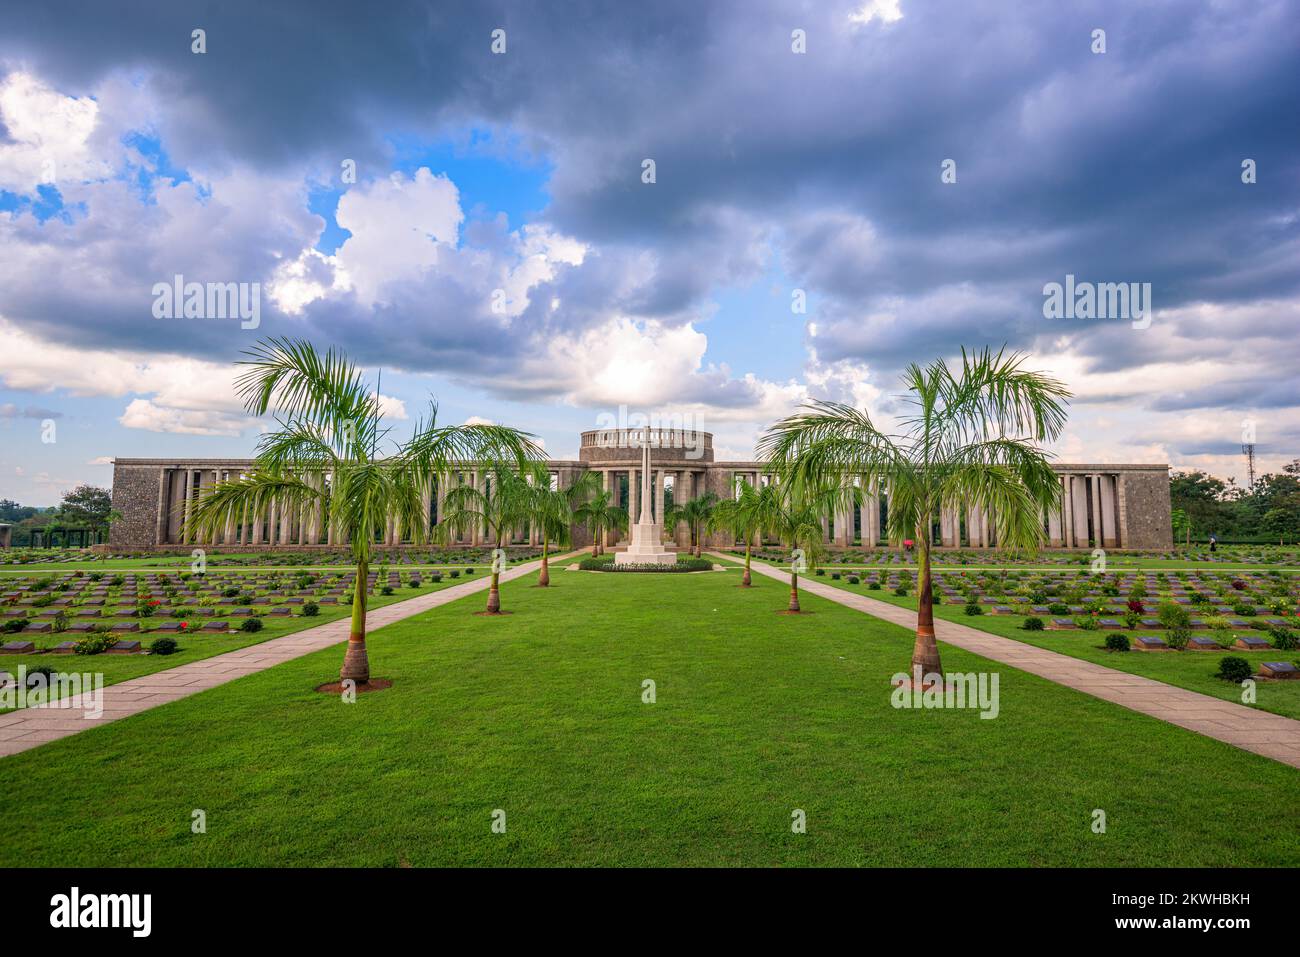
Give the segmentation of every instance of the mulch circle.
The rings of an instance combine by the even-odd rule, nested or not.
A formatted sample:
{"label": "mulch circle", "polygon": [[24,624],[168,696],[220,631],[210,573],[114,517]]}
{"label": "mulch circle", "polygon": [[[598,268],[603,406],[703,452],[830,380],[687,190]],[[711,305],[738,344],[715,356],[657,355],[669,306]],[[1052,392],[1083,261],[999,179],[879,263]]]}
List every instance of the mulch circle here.
{"label": "mulch circle", "polygon": [[513,614],[513,612],[504,610],[496,612],[488,612],[487,610],[474,613],[475,616],[488,617],[495,617],[509,615]]}
{"label": "mulch circle", "polygon": [[783,615],[810,615],[815,613],[813,612],[804,610],[794,611],[787,609],[776,610],[775,613]]}
{"label": "mulch circle", "polygon": [[[356,684],[353,690],[359,694],[374,691],[385,690],[391,687],[393,683],[391,679],[371,678],[369,682]],[[342,694],[345,689],[342,681],[336,681],[317,686],[314,690],[321,693],[334,694]]]}

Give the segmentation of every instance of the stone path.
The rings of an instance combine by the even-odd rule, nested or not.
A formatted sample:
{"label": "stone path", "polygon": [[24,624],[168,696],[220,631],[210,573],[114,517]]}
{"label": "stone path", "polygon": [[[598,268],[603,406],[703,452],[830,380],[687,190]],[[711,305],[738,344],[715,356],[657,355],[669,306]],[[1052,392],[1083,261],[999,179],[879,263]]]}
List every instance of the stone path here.
{"label": "stone path", "polygon": [[[102,691],[103,712],[99,718],[90,718],[82,709],[84,696],[73,696],[65,708],[23,708],[0,716],[0,756],[11,755],[170,702],[346,641],[350,630],[349,615],[335,621],[223,654],[104,687]],[[367,634],[385,626],[489,588],[489,574],[480,578],[379,608],[367,614]],[[509,569],[499,577],[503,583],[536,571],[540,566],[539,559]],[[551,557],[552,568],[559,559],[568,558],[572,553]],[[77,658],[76,663],[82,668],[87,659]]]}
{"label": "stone path", "polygon": [[[1300,768],[1300,721],[1123,672],[956,623],[935,618],[936,638],[946,643],[1090,695],[1281,762]],[[828,585],[801,579],[799,589],[915,631],[916,612]],[[788,571],[752,560],[751,571],[788,583]]]}

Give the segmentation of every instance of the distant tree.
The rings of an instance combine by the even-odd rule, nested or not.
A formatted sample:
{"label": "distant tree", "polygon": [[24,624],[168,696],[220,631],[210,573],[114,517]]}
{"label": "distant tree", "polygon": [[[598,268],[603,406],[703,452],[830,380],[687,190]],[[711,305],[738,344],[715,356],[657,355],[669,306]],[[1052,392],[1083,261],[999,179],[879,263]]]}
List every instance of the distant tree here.
{"label": "distant tree", "polygon": [[7,499],[0,499],[0,522],[15,524],[31,518],[41,512],[39,508],[31,506],[22,506],[18,502]]}
{"label": "distant tree", "polygon": [[119,515],[112,510],[111,490],[84,484],[64,494],[59,510],[61,519],[72,525],[83,526],[95,532],[103,532]]}

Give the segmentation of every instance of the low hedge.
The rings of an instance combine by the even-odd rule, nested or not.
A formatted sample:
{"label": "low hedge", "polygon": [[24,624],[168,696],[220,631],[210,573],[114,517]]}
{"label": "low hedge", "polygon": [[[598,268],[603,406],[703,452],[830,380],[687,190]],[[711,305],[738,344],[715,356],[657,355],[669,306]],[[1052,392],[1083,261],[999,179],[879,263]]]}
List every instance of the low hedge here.
{"label": "low hedge", "polygon": [[579,564],[580,569],[590,571],[617,572],[655,572],[668,573],[710,571],[713,567],[712,560],[704,558],[680,558],[675,564],[615,564],[612,556],[603,556],[596,558],[586,557]]}

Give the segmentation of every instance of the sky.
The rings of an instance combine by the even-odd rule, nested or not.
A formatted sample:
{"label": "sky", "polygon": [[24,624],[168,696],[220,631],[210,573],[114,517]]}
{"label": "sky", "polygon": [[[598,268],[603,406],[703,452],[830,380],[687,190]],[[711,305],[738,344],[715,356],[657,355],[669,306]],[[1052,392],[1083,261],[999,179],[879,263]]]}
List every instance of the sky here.
{"label": "sky", "polygon": [[[717,458],[748,459],[765,427],[813,398],[848,402],[894,422],[903,367],[986,347],[1018,350],[1073,391],[1068,429],[1050,451],[1065,462],[1158,462],[1244,481],[1243,432],[1254,435],[1261,473],[1300,455],[1300,4],[1269,0],[1043,3],[895,0],[587,2],[189,3],[143,1],[127,5],[53,3],[7,8],[0,36],[0,497],[49,506],[80,482],[109,486],[113,457],[250,457],[269,421],[248,416],[233,385],[239,362],[261,337],[294,336],[342,349],[375,378],[395,436],[437,401],[439,422],[496,421],[535,433],[553,457],[576,457],[579,432],[636,413],[713,432]],[[1045,289],[1069,282],[1150,289],[1147,318],[1048,314]],[[187,316],[159,301],[178,275],[184,283],[231,284],[258,305],[257,319]]]}

